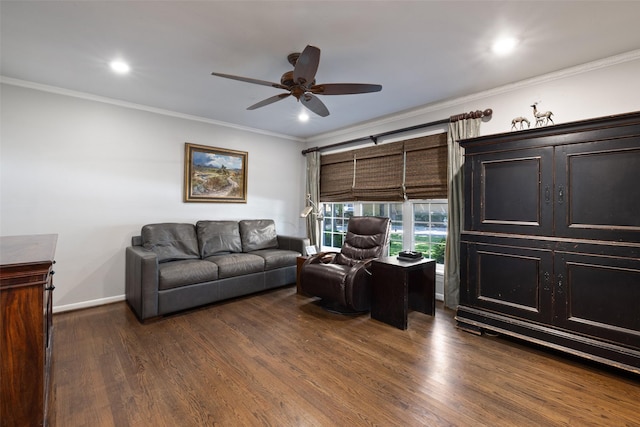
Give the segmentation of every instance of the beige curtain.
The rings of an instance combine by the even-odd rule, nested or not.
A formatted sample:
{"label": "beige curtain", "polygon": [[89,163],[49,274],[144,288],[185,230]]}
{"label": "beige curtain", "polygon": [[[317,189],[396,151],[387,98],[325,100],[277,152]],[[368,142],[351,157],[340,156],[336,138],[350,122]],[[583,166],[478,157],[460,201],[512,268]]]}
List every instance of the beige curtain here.
{"label": "beige curtain", "polygon": [[[320,197],[320,163],[321,157],[319,151],[314,151],[306,154],[306,193],[310,195],[311,200],[315,206],[320,207],[319,201]],[[317,216],[314,208],[314,212],[306,217],[307,234],[311,244],[316,246],[317,250],[320,251],[321,244],[320,229],[320,223]]]}
{"label": "beige curtain", "polygon": [[464,212],[463,185],[464,150],[457,141],[478,136],[481,122],[481,118],[468,118],[449,123],[448,142],[448,168],[447,172],[448,184],[448,232],[445,253],[445,261],[444,294],[445,306],[455,310],[459,304],[460,286],[460,237]]}

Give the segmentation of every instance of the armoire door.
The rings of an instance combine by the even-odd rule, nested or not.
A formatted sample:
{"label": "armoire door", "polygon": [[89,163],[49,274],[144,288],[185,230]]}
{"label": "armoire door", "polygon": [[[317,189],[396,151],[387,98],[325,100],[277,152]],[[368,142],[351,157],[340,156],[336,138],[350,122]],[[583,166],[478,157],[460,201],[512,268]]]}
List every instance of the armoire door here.
{"label": "armoire door", "polygon": [[555,235],[559,237],[570,237],[608,241],[640,242],[640,136],[568,145],[556,147],[555,200]]}
{"label": "armoire door", "polygon": [[530,235],[550,235],[553,230],[553,147],[542,147],[494,153],[485,153],[467,158],[471,163],[465,173],[471,173],[470,182],[471,205],[465,218],[466,229],[478,231]]}
{"label": "armoire door", "polygon": [[462,251],[468,251],[468,269],[465,269],[464,279],[465,283],[461,283],[461,292],[466,292],[464,304],[520,318],[544,323],[552,321],[553,265],[553,255],[549,250],[476,243],[465,243]]}
{"label": "armoire door", "polygon": [[556,252],[554,261],[555,277],[555,314],[554,325],[591,337],[640,350],[640,258],[618,258],[607,256],[562,252]]}

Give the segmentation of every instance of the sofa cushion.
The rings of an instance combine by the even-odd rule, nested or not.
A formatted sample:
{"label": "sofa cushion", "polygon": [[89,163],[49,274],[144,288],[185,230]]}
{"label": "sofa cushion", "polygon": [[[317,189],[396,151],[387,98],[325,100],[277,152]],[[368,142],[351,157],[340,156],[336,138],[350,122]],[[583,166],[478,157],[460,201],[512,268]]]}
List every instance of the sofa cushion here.
{"label": "sofa cushion", "polygon": [[251,252],[251,254],[261,256],[265,261],[265,271],[280,268],[282,267],[295,266],[297,257],[302,255],[298,252],[280,249],[264,249]]}
{"label": "sofa cushion", "polygon": [[198,243],[195,226],[191,224],[175,223],[160,223],[158,224],[150,224],[143,226],[141,233],[143,247],[157,254],[159,263],[176,260],[193,259],[199,259]]}
{"label": "sofa cushion", "polygon": [[263,272],[265,263],[264,258],[256,255],[241,253],[233,253],[231,254],[217,255],[206,258],[206,261],[214,263],[218,266],[218,277],[221,279],[255,273]]}
{"label": "sofa cushion", "polygon": [[242,245],[240,237],[239,225],[237,221],[197,221],[196,228],[200,253],[203,258],[218,254],[237,252],[242,252]]}
{"label": "sofa cushion", "polygon": [[218,266],[211,262],[200,260],[181,260],[179,261],[168,262],[158,265],[159,282],[158,286],[160,290],[164,290],[178,287],[217,280],[218,278]]}
{"label": "sofa cushion", "polygon": [[243,220],[239,222],[240,232],[243,252],[250,252],[262,249],[277,248],[278,246],[275,224],[273,220]]}

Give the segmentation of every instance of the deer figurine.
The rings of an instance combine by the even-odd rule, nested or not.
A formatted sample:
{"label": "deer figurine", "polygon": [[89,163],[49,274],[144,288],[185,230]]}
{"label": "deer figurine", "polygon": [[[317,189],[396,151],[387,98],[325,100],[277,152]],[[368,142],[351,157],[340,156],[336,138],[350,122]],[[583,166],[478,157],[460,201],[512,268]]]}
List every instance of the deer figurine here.
{"label": "deer figurine", "polygon": [[535,127],[547,125],[550,120],[552,122],[551,123],[555,124],[551,118],[553,114],[551,111],[547,111],[543,113],[542,112],[538,112],[537,107],[537,101],[530,106],[533,108],[533,112],[534,116],[536,119]]}
{"label": "deer figurine", "polygon": [[521,117],[517,117],[512,120],[512,125],[511,130],[517,129],[515,125],[519,124],[519,129],[523,129],[524,123],[528,124],[527,125],[527,128],[530,128],[530,123],[528,119],[524,117],[520,116]]}

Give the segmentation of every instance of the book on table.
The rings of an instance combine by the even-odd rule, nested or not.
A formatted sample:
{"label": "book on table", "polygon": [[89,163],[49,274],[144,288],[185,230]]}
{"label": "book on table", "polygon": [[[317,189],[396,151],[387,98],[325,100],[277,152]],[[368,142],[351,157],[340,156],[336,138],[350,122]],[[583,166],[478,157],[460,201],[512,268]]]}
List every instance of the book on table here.
{"label": "book on table", "polygon": [[413,251],[402,251],[398,254],[397,258],[400,260],[405,261],[415,261],[419,260],[423,258],[423,254],[421,252]]}

